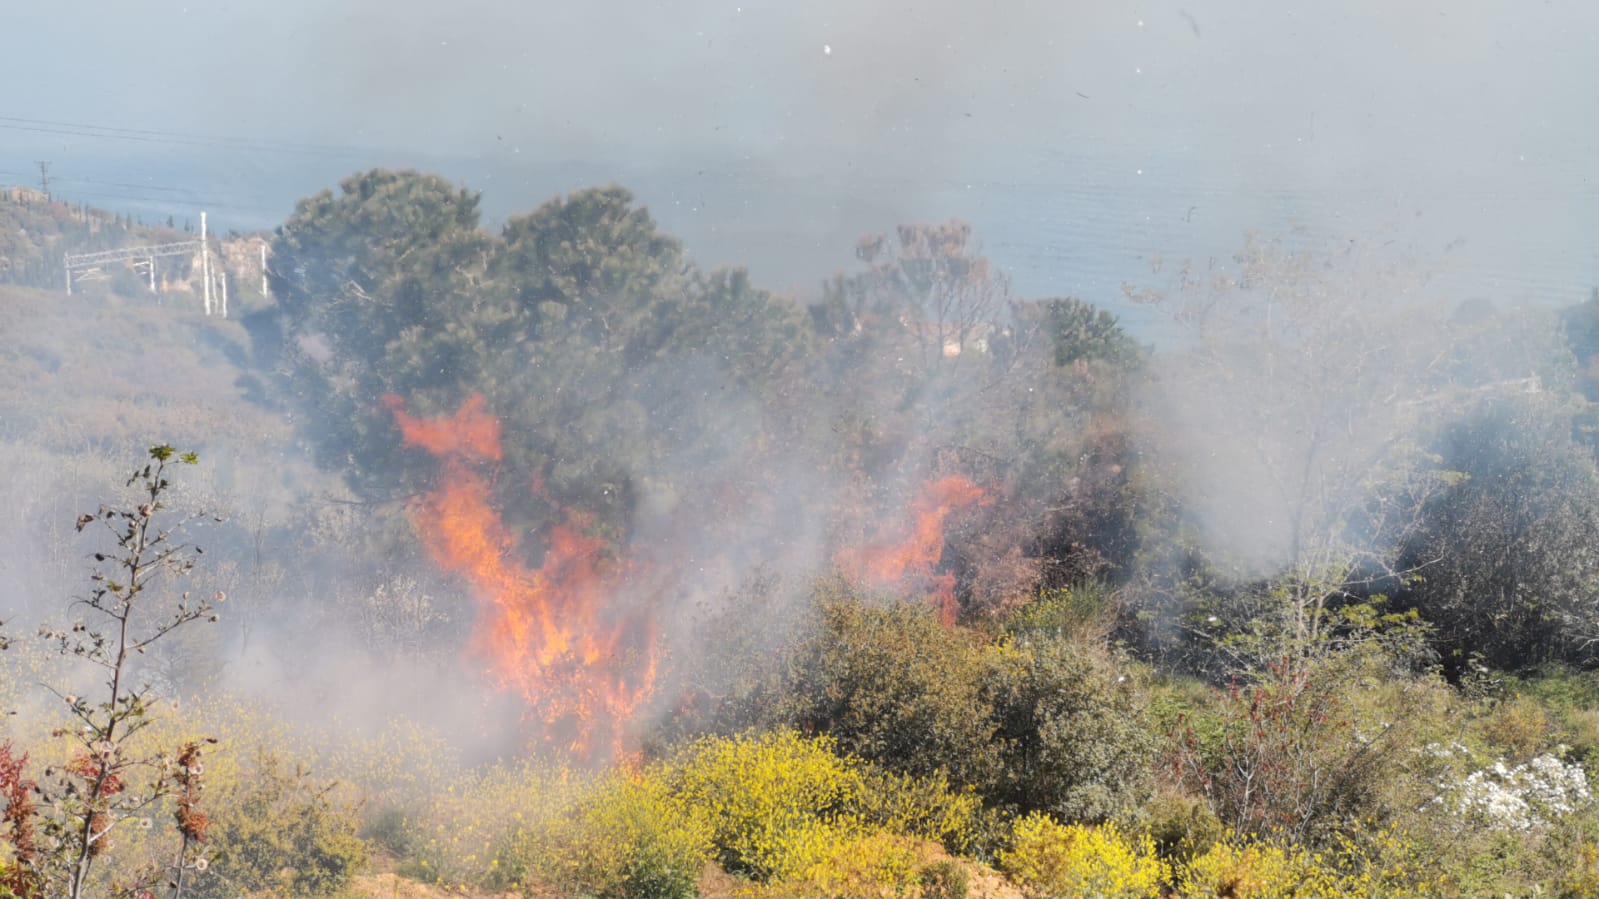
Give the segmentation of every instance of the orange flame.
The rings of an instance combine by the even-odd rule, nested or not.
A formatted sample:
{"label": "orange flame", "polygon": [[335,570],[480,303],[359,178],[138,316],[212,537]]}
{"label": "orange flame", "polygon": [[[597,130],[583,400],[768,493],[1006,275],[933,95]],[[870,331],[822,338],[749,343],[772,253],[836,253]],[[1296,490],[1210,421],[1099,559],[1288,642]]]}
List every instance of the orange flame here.
{"label": "orange flame", "polygon": [[394,415],[406,444],[423,448],[443,462],[437,486],[413,505],[410,512],[431,559],[441,568],[464,577],[473,587],[480,609],[474,643],[503,687],[518,689],[551,734],[566,737],[574,754],[593,755],[602,737],[613,755],[621,752],[625,727],[652,692],[656,673],[654,622],[648,608],[629,610],[616,601],[628,584],[629,566],[608,557],[606,541],[590,534],[585,516],[563,509],[565,520],[552,529],[541,564],[533,569],[515,558],[517,542],[493,505],[490,482],[468,463],[501,460],[500,423],[486,411],[484,397],[472,396],[450,418],[422,419],[406,413],[403,399],[390,395],[381,401]]}
{"label": "orange flame", "polygon": [[937,573],[936,569],[942,559],[945,523],[951,513],[978,505],[989,505],[992,501],[977,484],[962,475],[951,475],[924,485],[911,507],[912,523],[908,529],[869,541],[862,546],[844,548],[835,555],[835,564],[846,576],[880,587],[898,587],[915,591],[924,591],[946,625],[954,624],[959,610],[955,595],[955,575],[949,572]]}

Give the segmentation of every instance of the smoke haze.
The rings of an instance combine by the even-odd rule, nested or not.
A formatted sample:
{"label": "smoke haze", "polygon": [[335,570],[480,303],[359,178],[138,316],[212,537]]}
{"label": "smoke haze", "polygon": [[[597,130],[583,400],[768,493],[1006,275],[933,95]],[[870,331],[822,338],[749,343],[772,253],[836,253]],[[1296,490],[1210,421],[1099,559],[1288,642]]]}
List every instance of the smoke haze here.
{"label": "smoke haze", "polygon": [[[849,266],[857,237],[905,222],[968,219],[987,258],[1012,274],[1015,298],[1074,296],[1117,311],[1135,336],[1192,351],[1156,306],[1126,303],[1123,283],[1182,293],[1175,270],[1186,264],[1196,279],[1247,280],[1247,266],[1235,257],[1247,229],[1289,233],[1319,256],[1338,256],[1354,239],[1404,258],[1402,295],[1438,319],[1465,299],[1548,306],[1581,300],[1598,272],[1592,34],[1599,30],[1599,8],[1577,2],[1267,4],[1246,2],[1020,3],[993,10],[948,0],[926,3],[552,3],[289,0],[260,4],[72,1],[7,10],[0,80],[16,89],[0,110],[0,182],[33,183],[35,160],[50,160],[59,196],[181,220],[208,206],[223,227],[270,228],[283,222],[295,203],[352,171],[387,165],[434,170],[483,193],[488,232],[560,192],[614,180],[630,186],[700,265],[748,264],[756,282],[811,303],[828,273]],[[866,486],[818,463],[819,448],[758,447],[764,399],[727,382],[714,359],[694,358],[627,370],[641,387],[624,410],[663,435],[651,471],[631,471],[627,548],[700,577],[663,616],[674,648],[693,647],[696,606],[712,606],[765,568],[793,578],[828,565],[840,530],[869,543],[868,523],[836,520],[841,504],[881,512],[888,537],[962,427],[997,408],[1015,417],[972,430],[1033,437],[1017,383],[987,394],[858,406],[846,380],[817,417],[903,418],[904,440],[885,450],[882,479]],[[1286,521],[1297,507],[1362,501],[1353,473],[1410,424],[1387,418],[1396,403],[1431,394],[1430,344],[1407,346],[1407,367],[1347,369],[1344,345],[1323,346],[1330,365],[1289,384],[1262,370],[1218,372],[1187,356],[1142,400],[1160,412],[1208,538],[1258,575],[1297,555]],[[435,612],[464,640],[472,606],[416,552],[301,573],[307,595],[357,577],[345,598],[358,607],[409,577],[421,628]],[[1375,425],[1333,455],[1335,488],[1261,487],[1257,454],[1296,458],[1329,440],[1321,425],[1358,418]],[[1322,336],[1383,347],[1396,295],[1358,269],[1307,305],[1356,285],[1370,294],[1344,310],[1357,319],[1284,340],[1282,353]],[[273,433],[285,491],[333,491],[305,462],[308,437]],[[1001,507],[1026,529],[1047,517],[1027,488],[1054,481],[1007,480]],[[239,632],[240,658],[258,667],[240,678],[269,684],[298,673]],[[45,515],[40,497],[91,493],[87,478],[69,492],[49,480],[18,501],[33,521]],[[217,453],[248,483],[277,464],[270,456],[238,463],[220,438]],[[362,681],[330,635],[328,679]],[[272,510],[279,525],[323,514],[301,508]],[[1217,421],[1249,424],[1230,439],[1213,439]],[[1500,381],[1535,375],[1531,365],[1501,366]],[[1246,329],[1229,334],[1231,354],[1260,335]],[[1101,424],[1079,409],[1072,440]],[[269,498],[232,503],[266,519]],[[233,359],[248,356],[249,336],[233,331]],[[17,562],[26,580],[45,579],[32,558]],[[684,495],[681,479],[728,492]],[[237,528],[225,537],[239,553],[251,537]],[[321,520],[338,540],[360,528]],[[1317,392],[1348,374],[1336,396]],[[361,690],[339,701],[371,705]],[[885,362],[874,380],[901,373]]]}
{"label": "smoke haze", "polygon": [[8,10],[8,32],[30,35],[0,61],[4,82],[31,86],[12,97],[5,116],[210,137],[177,145],[15,120],[0,121],[0,169],[28,181],[36,158],[54,159],[62,192],[107,193],[107,187],[64,180],[115,181],[116,159],[150,156],[152,187],[185,191],[123,191],[155,209],[225,203],[246,228],[280,221],[293,200],[360,166],[410,164],[442,171],[487,191],[491,216],[528,208],[572,184],[619,179],[635,187],[702,260],[746,263],[770,284],[803,288],[861,233],[887,222],[959,215],[971,221],[1028,293],[1081,293],[1102,304],[1154,254],[1204,257],[1228,253],[1242,228],[1300,226],[1331,237],[1378,231],[1427,257],[1466,241],[1472,258],[1436,261],[1435,268],[1469,270],[1455,286],[1513,300],[1552,287],[1528,271],[1594,277],[1594,250],[1573,237],[1595,229],[1590,35],[1599,13],[1584,3],[1257,4],[1244,2],[1009,4],[997,11],[951,2],[907,4],[633,3],[552,4],[383,2],[239,4],[133,3],[107,8],[83,1]]}

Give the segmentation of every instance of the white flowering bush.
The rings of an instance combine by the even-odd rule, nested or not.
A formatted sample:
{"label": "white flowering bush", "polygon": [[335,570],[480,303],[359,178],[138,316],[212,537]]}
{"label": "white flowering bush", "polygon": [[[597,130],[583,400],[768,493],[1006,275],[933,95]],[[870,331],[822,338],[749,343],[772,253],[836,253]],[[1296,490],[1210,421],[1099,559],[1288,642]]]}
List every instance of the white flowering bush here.
{"label": "white flowering bush", "polygon": [[[1445,780],[1438,785],[1442,793],[1433,801],[1468,820],[1497,830],[1528,831],[1541,828],[1590,804],[1592,797],[1585,771],[1580,764],[1564,762],[1558,755],[1545,753],[1521,765],[1508,766],[1502,759],[1485,768],[1479,768],[1459,780]],[[1442,758],[1465,753],[1465,748],[1456,744],[1446,747],[1434,747],[1434,754]]]}

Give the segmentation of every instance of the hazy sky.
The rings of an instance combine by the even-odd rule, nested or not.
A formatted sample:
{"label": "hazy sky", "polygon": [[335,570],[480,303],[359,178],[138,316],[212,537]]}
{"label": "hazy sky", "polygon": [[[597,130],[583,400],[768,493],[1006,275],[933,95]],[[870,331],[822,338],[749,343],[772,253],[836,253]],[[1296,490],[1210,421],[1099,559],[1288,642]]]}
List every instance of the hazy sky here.
{"label": "hazy sky", "polygon": [[[0,0],[0,84],[0,181],[24,179],[34,158],[67,160],[80,153],[208,157],[206,163],[265,185],[277,170],[299,166],[317,187],[357,167],[433,155],[529,163],[559,160],[695,169],[743,162],[767,172],[825,175],[840,208],[895,193],[933,192],[939,185],[1009,180],[1047,192],[1070,176],[1048,162],[1061,154],[1105,158],[1129,177],[1160,174],[1177,186],[1203,181],[1257,206],[1274,190],[1406,189],[1439,217],[1479,216],[1480,231],[1505,224],[1494,204],[1573,227],[1564,197],[1590,206],[1599,150],[1599,5],[1588,0],[1182,0],[1000,3],[996,12],[968,0],[913,2],[715,0],[549,2],[377,0]],[[844,229],[875,215],[920,214],[924,207],[903,198],[883,209],[838,212]],[[287,210],[286,188],[262,187],[234,204]],[[521,209],[549,195],[548,182],[527,186],[537,196],[512,197],[480,178],[474,185]],[[173,132],[226,137],[246,144],[165,143]],[[113,139],[103,128],[149,129],[143,140]],[[45,120],[98,126],[50,134]],[[337,152],[305,145],[378,148],[381,152]],[[1173,200],[1176,216],[1193,202]]]}
{"label": "hazy sky", "polygon": [[403,147],[445,153],[640,154],[703,149],[802,156],[820,149],[980,157],[1008,145],[1065,146],[1088,142],[1259,149],[1313,144],[1296,155],[1307,165],[1335,162],[1338,154],[1389,155],[1471,170],[1516,159],[1562,159],[1594,145],[1594,113],[1599,111],[1599,5],[1581,0],[1365,0],[1301,3],[1262,0],[1000,3],[998,13],[966,0],[923,2],[676,0],[669,3],[368,0],[120,0],[5,0],[6,51],[0,58],[6,115],[258,139]]}

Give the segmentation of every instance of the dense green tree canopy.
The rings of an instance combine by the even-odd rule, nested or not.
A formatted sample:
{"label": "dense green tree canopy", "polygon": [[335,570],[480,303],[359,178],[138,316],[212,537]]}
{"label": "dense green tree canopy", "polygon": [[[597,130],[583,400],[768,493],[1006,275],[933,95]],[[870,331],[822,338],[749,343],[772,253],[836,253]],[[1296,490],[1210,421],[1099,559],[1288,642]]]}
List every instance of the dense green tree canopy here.
{"label": "dense green tree canopy", "polygon": [[481,393],[509,435],[502,505],[537,522],[554,513],[530,502],[532,477],[544,482],[560,502],[579,505],[615,528],[627,523],[645,481],[667,491],[725,449],[710,419],[764,391],[809,337],[800,308],[754,287],[742,271],[702,272],[685,262],[679,242],[662,232],[628,192],[615,186],[581,191],[511,219],[497,237],[478,227],[477,196],[428,174],[376,170],[347,178],[338,195],[327,191],[304,201],[274,239],[273,283],[279,301],[276,318],[254,322],[259,347],[281,347],[277,362],[296,403],[311,416],[321,455],[370,495],[415,492],[432,467],[419,453],[404,451],[381,397],[399,394],[417,415],[449,414],[470,395]]}

